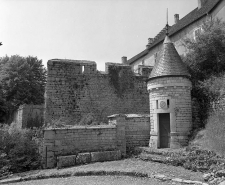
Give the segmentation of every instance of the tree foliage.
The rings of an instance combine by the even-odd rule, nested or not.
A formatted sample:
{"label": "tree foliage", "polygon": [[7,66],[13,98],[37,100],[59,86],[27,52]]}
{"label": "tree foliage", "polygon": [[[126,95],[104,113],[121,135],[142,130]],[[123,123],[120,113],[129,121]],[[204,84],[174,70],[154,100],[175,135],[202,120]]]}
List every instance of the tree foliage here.
{"label": "tree foliage", "polygon": [[14,55],[10,57],[6,56],[0,59],[0,82],[2,89],[2,98],[8,105],[6,106],[12,108],[16,108],[23,104],[42,104],[44,101],[44,91],[46,80],[46,70],[42,64],[42,60],[40,60],[36,57],[29,56],[27,57],[22,57],[18,55]]}
{"label": "tree foliage", "polygon": [[0,123],[5,121],[5,117],[7,116],[8,110],[7,104],[4,98],[3,97],[3,90],[1,84],[0,85]]}
{"label": "tree foliage", "polygon": [[202,26],[202,30],[200,34],[196,37],[196,40],[192,39],[185,39],[185,43],[188,50],[189,51],[184,59],[185,59],[185,61],[188,65],[194,82],[203,81],[208,79],[212,76],[216,76],[220,74],[225,71],[225,23],[220,21],[219,19],[218,19],[207,22],[205,22]]}
{"label": "tree foliage", "polygon": [[204,127],[210,108],[210,103],[216,99],[220,93],[221,86],[223,77],[221,78],[225,71],[225,23],[218,19],[210,21],[204,23],[201,28],[201,32],[195,39],[187,38],[184,41],[185,45],[188,50],[187,55],[183,58],[189,69],[191,76],[193,86],[192,93],[192,97],[195,98],[200,106],[199,117],[202,122],[200,126]]}

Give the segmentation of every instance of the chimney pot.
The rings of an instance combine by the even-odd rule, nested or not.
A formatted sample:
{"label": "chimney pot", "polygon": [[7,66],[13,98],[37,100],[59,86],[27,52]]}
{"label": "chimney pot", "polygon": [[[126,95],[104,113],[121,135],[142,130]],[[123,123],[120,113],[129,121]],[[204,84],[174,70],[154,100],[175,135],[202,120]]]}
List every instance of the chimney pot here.
{"label": "chimney pot", "polygon": [[177,24],[179,20],[179,14],[175,14],[174,16],[174,20],[175,24]]}
{"label": "chimney pot", "polygon": [[153,42],[154,40],[154,38],[148,38],[148,44],[146,46],[147,49]]}
{"label": "chimney pot", "polygon": [[148,38],[148,44],[152,44],[154,39],[152,38]]}
{"label": "chimney pot", "polygon": [[126,64],[127,62],[127,58],[128,57],[124,56],[120,59],[122,60],[122,64]]}

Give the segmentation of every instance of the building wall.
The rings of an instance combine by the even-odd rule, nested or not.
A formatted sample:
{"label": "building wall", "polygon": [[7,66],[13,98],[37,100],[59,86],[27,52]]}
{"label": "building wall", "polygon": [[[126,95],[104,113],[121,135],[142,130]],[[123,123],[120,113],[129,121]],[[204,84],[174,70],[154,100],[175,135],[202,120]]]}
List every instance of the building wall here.
{"label": "building wall", "polygon": [[225,21],[225,0],[223,0],[215,9],[212,13],[212,17],[217,17],[223,21]]}
{"label": "building wall", "polygon": [[[45,98],[45,104],[46,108],[45,117],[45,122],[50,124],[60,119],[61,120],[68,123],[73,125],[78,124],[90,114],[94,117],[94,121],[107,122],[107,116],[118,113],[148,113],[149,109],[148,98],[148,94],[145,81],[147,77],[137,76],[133,76],[129,66],[123,66],[115,64],[107,64],[110,69],[117,69],[112,72],[108,71],[108,74],[103,74],[96,71],[96,66],[95,62],[85,61],[51,60],[48,63],[48,73]],[[89,120],[90,124],[93,120]],[[82,68],[84,69],[82,73]]]}
{"label": "building wall", "polygon": [[[191,87],[192,87],[191,83],[187,78],[181,77],[165,77],[163,78],[159,78],[153,79],[148,82],[148,86],[150,102],[150,122],[151,126],[149,146],[153,148],[159,148],[160,144],[159,131],[159,126],[158,113],[170,113],[170,140],[171,138],[170,145],[171,148],[179,148],[188,144],[188,136],[192,127],[192,116],[191,93]],[[161,101],[169,102],[166,107],[161,107],[160,104]]]}
{"label": "building wall", "polygon": [[[126,132],[125,130],[126,138],[126,144],[127,150],[129,150],[137,146],[148,146],[149,142],[150,134],[150,121],[149,114],[125,114],[125,126]],[[118,115],[113,115],[108,117],[109,119],[109,123],[115,123]]]}
{"label": "building wall", "polygon": [[[184,45],[184,39],[187,38],[194,38],[194,33],[193,33],[195,29],[200,27],[202,24],[205,19],[206,21],[206,17],[203,18],[197,21],[185,28],[173,35],[169,35],[171,40],[174,44],[176,49],[180,55],[183,55],[188,52]],[[161,42],[149,50],[148,54],[146,56],[142,57],[133,63],[131,65],[135,72],[137,71],[139,65],[144,61],[144,64],[147,65],[154,66],[156,60],[158,60],[160,56],[163,42]],[[207,19],[209,18],[208,16]]]}

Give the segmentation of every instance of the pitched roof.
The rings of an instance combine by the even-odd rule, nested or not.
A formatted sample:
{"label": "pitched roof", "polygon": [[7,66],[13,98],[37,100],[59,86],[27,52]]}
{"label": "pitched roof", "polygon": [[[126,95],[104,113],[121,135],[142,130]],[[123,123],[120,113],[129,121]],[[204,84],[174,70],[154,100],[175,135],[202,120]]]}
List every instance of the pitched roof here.
{"label": "pitched roof", "polygon": [[[196,8],[184,17],[177,22],[177,24],[172,25],[174,26],[169,27],[169,36],[170,36],[176,33],[192,23],[196,21],[211,11],[221,0],[207,0],[207,1],[202,8],[198,9],[199,8]],[[158,44],[162,42],[165,37],[166,33],[166,31],[164,28],[154,39],[153,43],[147,48],[143,51],[131,58],[127,61],[127,64],[131,64],[137,60],[138,59],[148,54],[149,50]]]}
{"label": "pitched roof", "polygon": [[174,44],[173,44],[168,36],[166,36],[163,45],[161,55],[159,61],[157,61],[149,77],[149,79],[158,77],[169,76],[185,76],[189,77],[190,75],[185,65],[182,61],[180,56],[175,48]]}

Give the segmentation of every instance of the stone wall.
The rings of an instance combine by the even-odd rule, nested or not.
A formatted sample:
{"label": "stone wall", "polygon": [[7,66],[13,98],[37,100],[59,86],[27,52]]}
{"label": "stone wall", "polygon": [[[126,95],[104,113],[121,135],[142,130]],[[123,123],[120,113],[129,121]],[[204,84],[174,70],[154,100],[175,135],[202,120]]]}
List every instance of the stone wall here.
{"label": "stone wall", "polygon": [[[147,146],[149,145],[150,133],[150,118],[149,114],[125,114],[125,126],[126,144],[127,150],[131,149],[137,146]],[[119,115],[113,115],[108,117],[109,118],[109,122],[110,124],[116,122],[117,116]]]}
{"label": "stone wall", "polygon": [[88,152],[110,151],[114,151],[118,150],[121,151],[122,156],[126,155],[126,149],[125,126],[125,116],[117,116],[115,122],[109,125],[89,126],[90,127],[84,126],[74,126],[71,128],[66,128],[46,129],[44,130],[43,151],[43,163],[45,168],[51,168],[56,166],[57,160],[56,160],[59,156],[78,155],[79,153]]}
{"label": "stone wall", "polygon": [[[75,124],[83,125],[93,124],[93,122],[107,122],[107,116],[120,113],[124,114],[128,113],[143,114],[149,113],[148,95],[145,81],[147,77],[139,76],[133,76],[131,71],[130,66],[110,63],[106,64],[106,73],[101,73],[96,70],[96,63],[91,61],[86,61],[64,60],[54,59],[48,61],[48,73],[45,98],[45,107],[46,105],[45,120],[46,123],[52,124],[58,120],[62,120],[66,124],[74,125]],[[86,119],[87,116],[91,117],[90,119]]]}
{"label": "stone wall", "polygon": [[16,122],[17,127],[20,128],[27,128],[36,127],[40,127],[43,125],[44,121],[44,105],[30,105],[24,104],[19,107],[17,111],[16,110],[13,116],[13,122]]}

